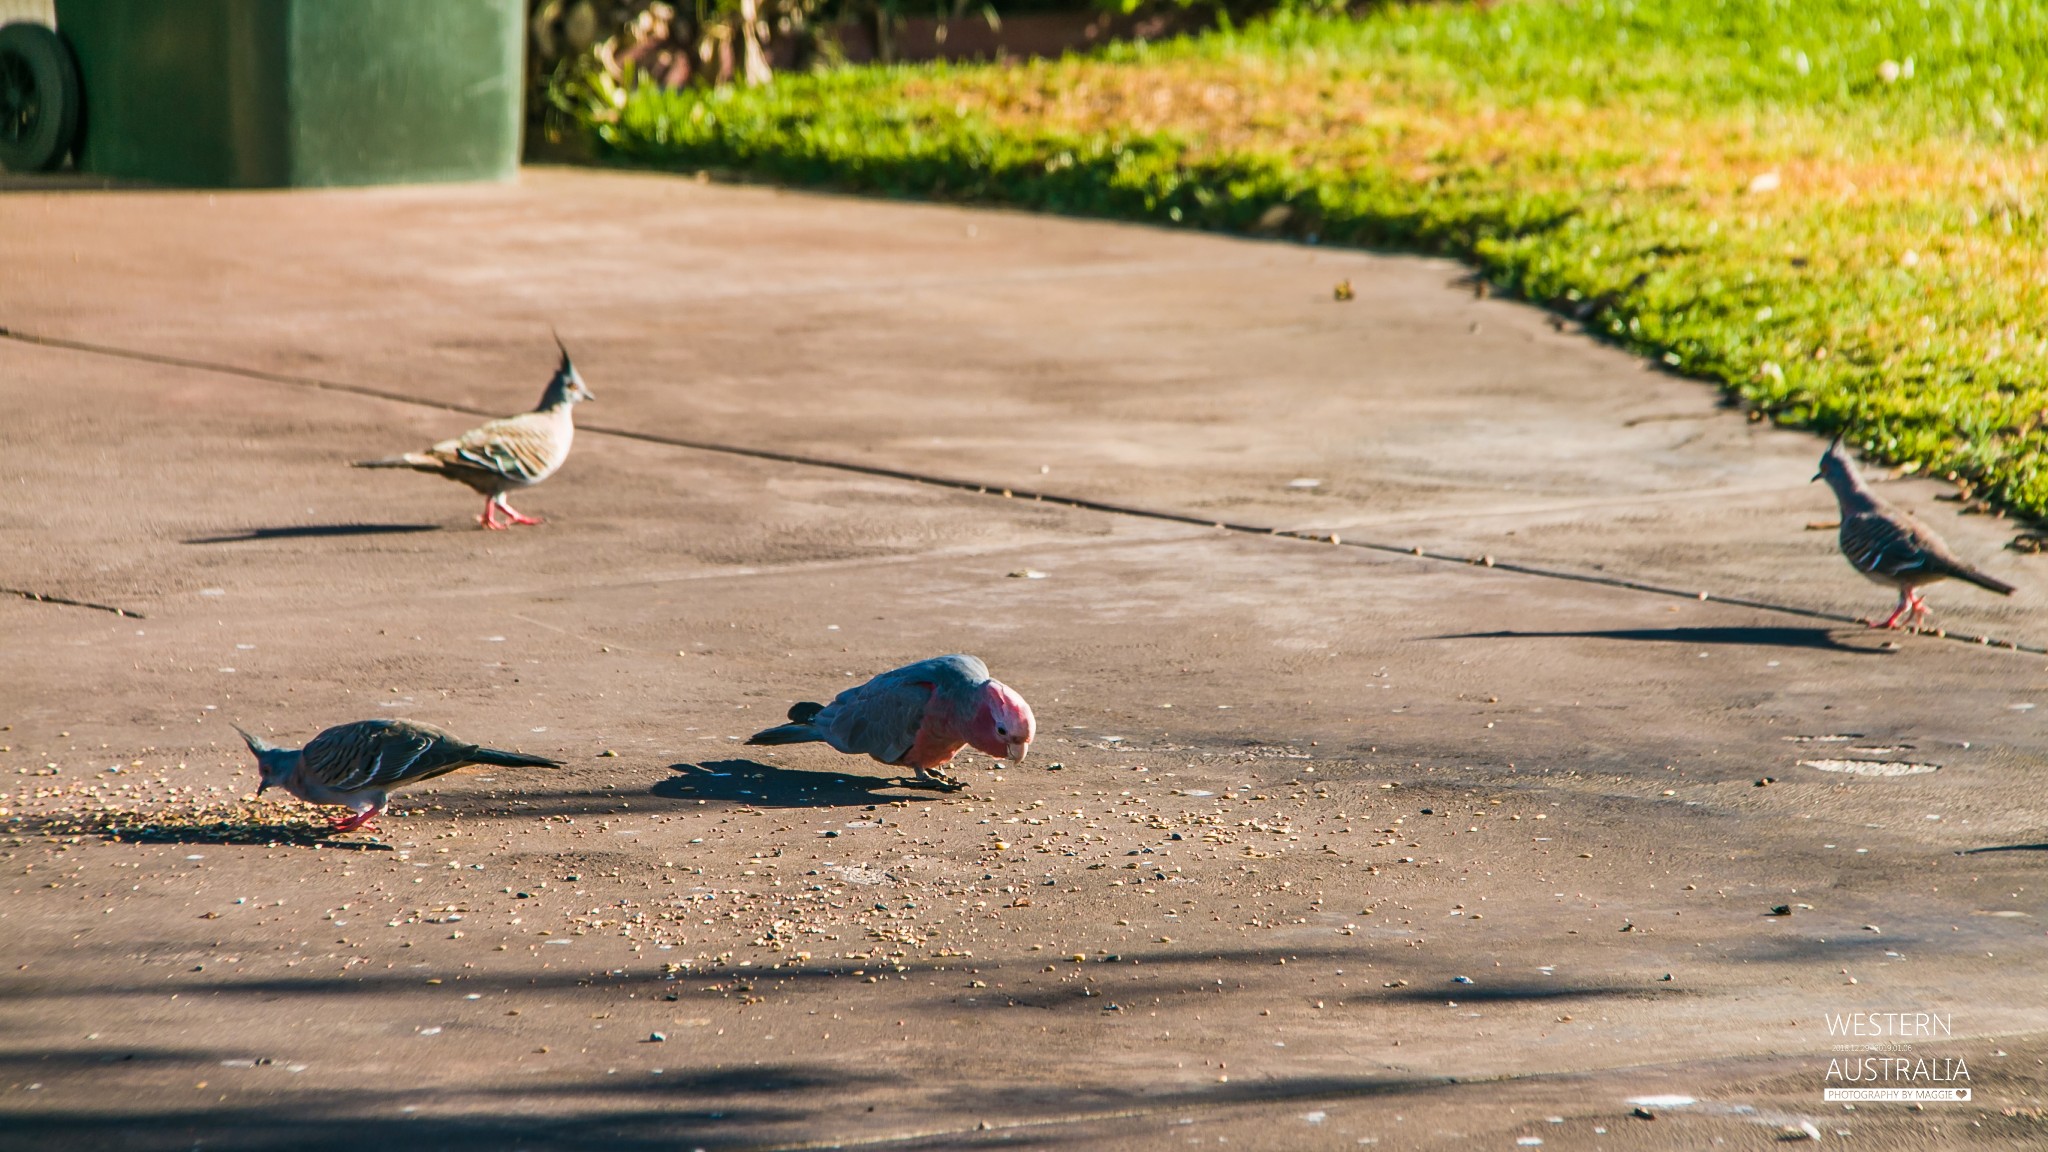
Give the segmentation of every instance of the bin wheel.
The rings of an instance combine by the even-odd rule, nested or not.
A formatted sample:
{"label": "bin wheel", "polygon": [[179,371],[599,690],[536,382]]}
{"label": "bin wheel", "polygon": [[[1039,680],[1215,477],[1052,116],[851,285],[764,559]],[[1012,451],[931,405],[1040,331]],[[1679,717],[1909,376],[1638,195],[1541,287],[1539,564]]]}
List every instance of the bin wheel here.
{"label": "bin wheel", "polygon": [[18,23],[0,26],[0,168],[18,172],[47,170],[56,167],[72,148],[80,119],[81,93],[77,69],[68,47],[53,30],[40,24]]}

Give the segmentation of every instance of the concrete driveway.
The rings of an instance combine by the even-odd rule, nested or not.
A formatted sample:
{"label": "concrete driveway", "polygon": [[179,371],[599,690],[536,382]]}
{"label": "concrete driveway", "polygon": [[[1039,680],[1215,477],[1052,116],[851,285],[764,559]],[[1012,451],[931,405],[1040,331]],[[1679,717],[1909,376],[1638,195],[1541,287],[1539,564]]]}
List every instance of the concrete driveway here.
{"label": "concrete driveway", "polygon": [[[1475,295],[1454,264],[1059,219],[783,193],[651,175],[532,168],[515,187],[220,194],[12,186],[0,214],[0,682],[0,1148],[230,1148],[1414,1147],[1759,1148],[1788,1135],[1863,1148],[2038,1147],[2045,1139],[2041,765],[2047,580],[2001,519],[1963,515],[1925,480],[1884,486],[2020,595],[1941,585],[1929,597],[1948,638],[1874,634],[1851,621],[1891,606],[1835,553],[1813,437],[1773,430],[1528,308]],[[966,759],[964,794],[910,791],[877,763],[739,743],[786,709],[916,657],[970,650],[1034,702],[1043,738],[1023,766]],[[229,720],[295,744],[333,722],[401,715],[569,762],[561,771],[464,772],[407,793],[374,833],[322,839],[307,808],[242,802],[255,776]],[[485,534],[468,490],[427,477],[346,468],[532,405],[553,364],[552,326],[594,389],[569,466],[517,503],[546,526]],[[1907,1054],[1947,1069],[1970,1103],[1824,1103],[1866,1056]],[[1831,1036],[1854,1011],[1933,1014],[1917,1036]]]}

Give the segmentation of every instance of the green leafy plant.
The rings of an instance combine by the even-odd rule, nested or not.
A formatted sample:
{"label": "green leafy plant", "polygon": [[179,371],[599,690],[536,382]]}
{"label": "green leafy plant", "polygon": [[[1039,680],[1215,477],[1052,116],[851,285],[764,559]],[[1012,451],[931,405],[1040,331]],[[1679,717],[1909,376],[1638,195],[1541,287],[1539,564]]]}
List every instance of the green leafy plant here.
{"label": "green leafy plant", "polygon": [[633,89],[613,119],[589,125],[612,156],[635,163],[739,171],[795,184],[992,203],[1329,242],[1453,253],[1474,263],[1498,289],[1550,305],[1589,330],[1682,372],[1723,384],[1759,418],[1847,435],[1873,457],[1958,477],[2001,506],[2035,516],[2048,512],[2048,343],[2037,321],[2048,309],[2048,235],[2040,190],[2048,173],[2048,7],[1995,0],[1918,0],[1898,6],[1835,0],[1581,0],[1577,2],[1383,7],[1350,21],[1283,13],[1243,30],[1025,65],[896,67],[786,77],[761,88],[697,93]]}
{"label": "green leafy plant", "polygon": [[550,137],[558,137],[575,126],[614,120],[629,91],[645,83],[664,88],[766,83],[772,75],[771,60],[778,45],[805,37],[825,0],[536,0],[530,20],[532,113]]}

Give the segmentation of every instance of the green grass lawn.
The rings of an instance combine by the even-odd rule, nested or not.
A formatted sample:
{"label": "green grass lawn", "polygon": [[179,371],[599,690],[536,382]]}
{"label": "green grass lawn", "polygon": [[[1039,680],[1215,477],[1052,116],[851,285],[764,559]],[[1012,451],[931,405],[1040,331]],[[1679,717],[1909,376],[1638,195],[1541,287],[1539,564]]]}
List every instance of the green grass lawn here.
{"label": "green grass lawn", "polygon": [[2048,135],[2048,5],[1982,0],[1521,0],[1482,8],[1462,4],[1383,7],[1347,22],[1290,18],[1168,45],[1122,47],[1097,56],[1009,65],[873,68],[784,77],[764,89],[670,92],[642,88],[592,118],[601,144],[617,159],[663,167],[727,169],[792,183],[1454,254],[1475,263],[1498,288],[1568,310],[1601,335],[1735,392],[1762,418],[1846,434],[1872,457],[1957,477],[2014,512],[2048,516],[2048,341],[2039,325],[2048,288],[2043,138]]}

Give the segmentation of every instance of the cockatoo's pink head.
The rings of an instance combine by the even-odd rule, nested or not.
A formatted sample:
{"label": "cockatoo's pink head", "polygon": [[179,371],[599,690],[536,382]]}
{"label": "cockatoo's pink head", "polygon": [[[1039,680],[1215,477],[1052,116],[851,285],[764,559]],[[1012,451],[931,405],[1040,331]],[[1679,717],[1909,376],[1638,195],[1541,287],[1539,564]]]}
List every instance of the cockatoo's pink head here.
{"label": "cockatoo's pink head", "polygon": [[992,757],[1017,761],[1023,761],[1035,736],[1035,719],[1029,706],[1021,696],[999,681],[991,680],[977,690],[977,706],[968,730],[969,742],[978,750]]}

